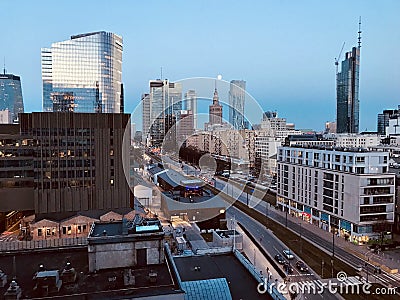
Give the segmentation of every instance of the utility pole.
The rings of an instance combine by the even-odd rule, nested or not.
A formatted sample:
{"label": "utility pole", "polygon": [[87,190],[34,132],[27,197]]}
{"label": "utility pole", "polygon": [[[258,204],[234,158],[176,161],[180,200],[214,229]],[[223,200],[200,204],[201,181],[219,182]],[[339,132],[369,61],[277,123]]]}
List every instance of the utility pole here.
{"label": "utility pole", "polygon": [[333,228],[332,235],[332,256],[334,259],[335,253],[335,235],[334,230]]}

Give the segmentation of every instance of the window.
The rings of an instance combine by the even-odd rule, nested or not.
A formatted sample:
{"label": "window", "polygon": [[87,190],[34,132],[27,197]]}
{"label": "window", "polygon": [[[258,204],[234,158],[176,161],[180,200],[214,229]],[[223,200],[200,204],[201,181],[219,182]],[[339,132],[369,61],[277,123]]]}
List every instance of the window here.
{"label": "window", "polygon": [[67,234],[67,227],[63,226],[62,228],[62,232],[64,235]]}
{"label": "window", "polygon": [[70,235],[72,234],[72,230],[71,226],[68,226],[67,229],[67,234]]}
{"label": "window", "polygon": [[38,229],[38,236],[42,236],[43,232],[42,234],[42,229]]}

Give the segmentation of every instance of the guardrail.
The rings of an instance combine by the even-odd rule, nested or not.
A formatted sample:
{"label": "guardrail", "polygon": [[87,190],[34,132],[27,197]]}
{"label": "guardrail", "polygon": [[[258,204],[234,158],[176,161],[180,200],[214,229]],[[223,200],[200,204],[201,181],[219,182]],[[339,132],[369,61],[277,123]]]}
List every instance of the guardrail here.
{"label": "guardrail", "polygon": [[58,248],[76,246],[83,246],[81,247],[87,246],[87,237],[77,237],[73,238],[49,239],[43,240],[21,241],[16,241],[0,242],[0,253],[14,252],[28,250],[48,249],[53,248]]}

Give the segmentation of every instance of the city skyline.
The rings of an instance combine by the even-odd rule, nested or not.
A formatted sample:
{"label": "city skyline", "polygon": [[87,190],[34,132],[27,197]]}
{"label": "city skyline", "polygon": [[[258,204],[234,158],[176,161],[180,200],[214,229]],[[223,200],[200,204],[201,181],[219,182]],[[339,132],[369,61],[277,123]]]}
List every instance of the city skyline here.
{"label": "city skyline", "polygon": [[[1,48],[0,56],[5,57],[6,67],[11,73],[19,74],[22,80],[26,111],[41,111],[40,48],[71,35],[102,30],[116,32],[124,38],[124,63],[122,80],[125,84],[125,112],[130,112],[139,104],[141,94],[147,91],[149,80],[159,78],[161,66],[165,77],[174,82],[189,77],[204,76],[213,77],[221,73],[225,79],[242,78],[247,82],[247,91],[260,103],[264,110],[276,110],[300,128],[312,128],[322,131],[325,121],[335,121],[335,72],[334,61],[344,40],[347,48],[357,43],[358,17],[362,15],[363,47],[360,75],[360,131],[376,129],[376,115],[384,109],[397,106],[400,89],[396,79],[400,77],[400,60],[389,51],[400,43],[400,35],[390,30],[400,26],[396,13],[400,4],[391,0],[377,6],[372,2],[361,1],[349,4],[344,1],[338,3],[322,5],[313,1],[302,4],[292,3],[256,2],[250,5],[223,2],[209,3],[204,4],[178,2],[174,5],[159,3],[153,11],[154,18],[148,19],[144,17],[148,6],[140,3],[124,3],[125,9],[106,6],[110,12],[118,12],[117,17],[111,17],[108,26],[99,14],[85,14],[85,8],[90,6],[91,10],[101,11],[105,2],[100,2],[97,8],[88,3],[80,4],[81,10],[74,10],[74,2],[57,5],[66,13],[73,12],[67,25],[56,22],[57,16],[48,13],[55,7],[51,2],[39,8],[28,2],[17,8],[10,2],[3,2],[2,18],[13,29],[4,32],[2,42],[14,46]],[[162,49],[148,45],[149,33],[163,26],[174,29],[182,40],[182,47],[176,47],[180,40],[171,41],[168,35],[159,38]],[[382,64],[380,57],[383,52],[389,55],[390,64]],[[308,115],[298,114],[297,103],[301,104]],[[218,22],[211,24],[202,21],[212,17]],[[187,23],[190,14],[191,26],[181,26]],[[13,18],[17,13],[24,18]],[[29,27],[36,35],[26,31]],[[196,15],[184,12],[197,11]],[[240,15],[242,22],[235,21]],[[346,5],[346,11],[340,8]],[[131,18],[132,12],[137,18]]]}

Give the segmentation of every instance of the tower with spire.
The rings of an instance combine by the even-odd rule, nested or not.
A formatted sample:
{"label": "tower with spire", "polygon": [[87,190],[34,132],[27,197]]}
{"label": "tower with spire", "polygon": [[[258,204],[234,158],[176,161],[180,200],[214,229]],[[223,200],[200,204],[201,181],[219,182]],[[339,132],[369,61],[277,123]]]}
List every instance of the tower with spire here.
{"label": "tower with spire", "polygon": [[212,125],[222,124],[222,105],[219,104],[219,98],[217,88],[215,87],[213,98],[213,102],[209,107],[209,125],[214,126]]}
{"label": "tower with spire", "polygon": [[358,47],[353,47],[352,50],[345,54],[345,58],[341,63],[341,71],[336,75],[337,99],[337,133],[359,133],[359,80],[360,60],[361,38],[361,16],[359,20],[358,41]]}

